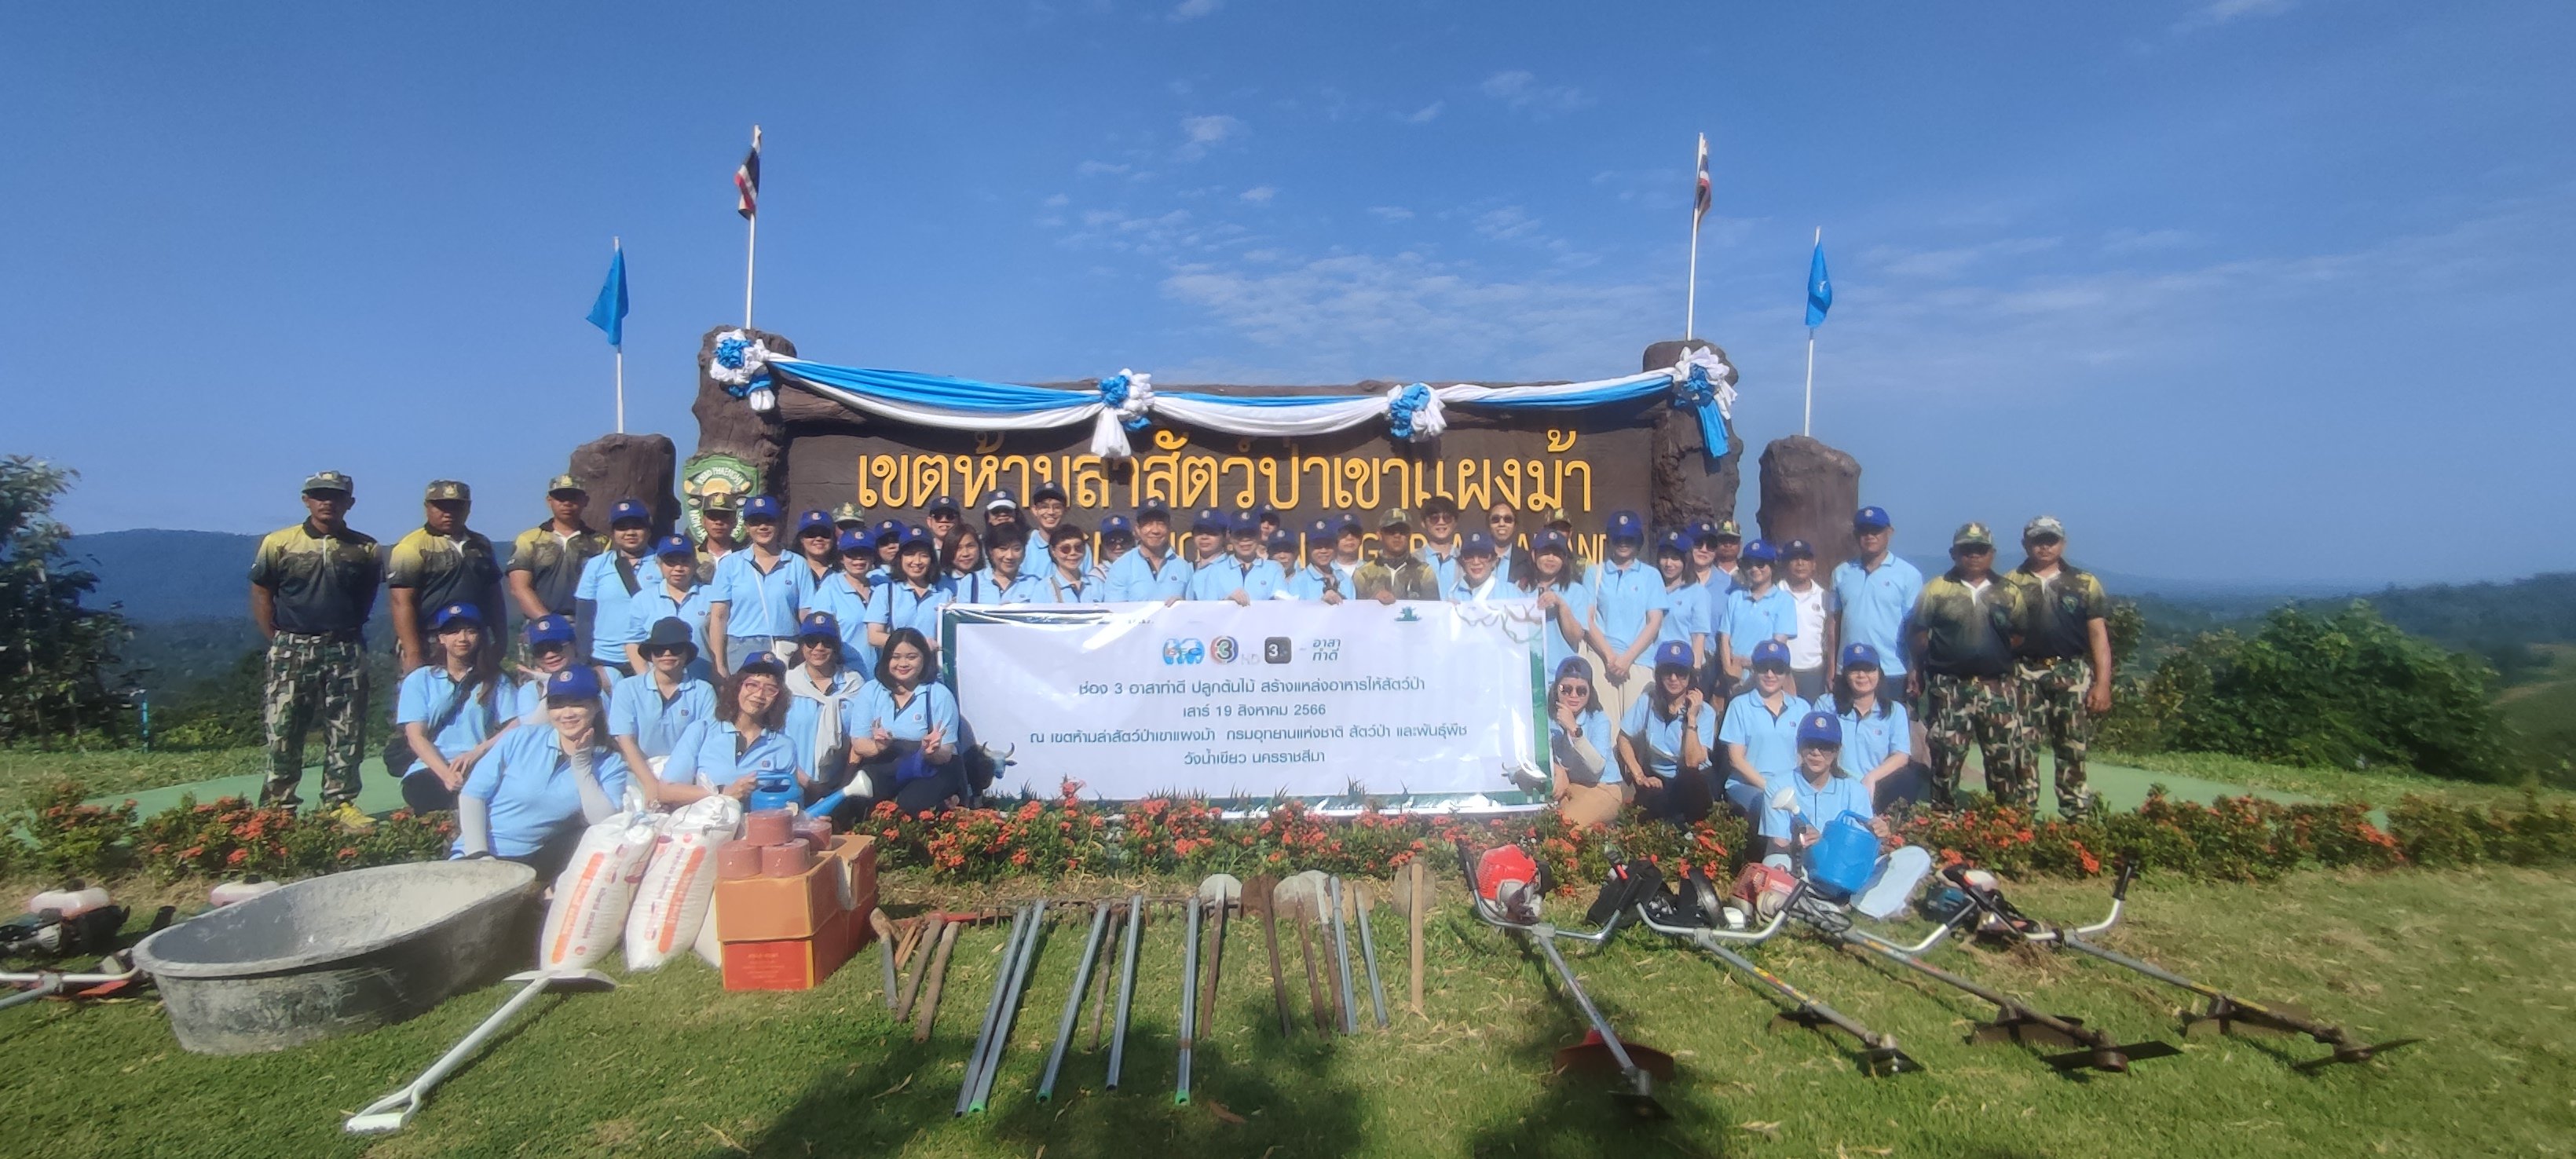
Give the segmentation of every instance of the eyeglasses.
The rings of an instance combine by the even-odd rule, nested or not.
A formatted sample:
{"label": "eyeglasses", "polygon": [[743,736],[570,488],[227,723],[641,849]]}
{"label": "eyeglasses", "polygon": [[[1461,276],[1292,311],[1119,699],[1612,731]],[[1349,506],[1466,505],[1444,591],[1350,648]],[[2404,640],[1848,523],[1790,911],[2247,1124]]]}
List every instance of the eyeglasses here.
{"label": "eyeglasses", "polygon": [[1517,522],[1516,516],[1506,513],[1495,513],[1488,516],[1489,524],[1513,524]]}
{"label": "eyeglasses", "polygon": [[1581,696],[1588,695],[1591,691],[1588,685],[1568,683],[1557,686],[1556,694],[1560,696]]}
{"label": "eyeglasses", "polygon": [[1789,665],[1777,662],[1764,662],[1753,666],[1754,671],[1761,674],[1784,675],[1790,671]]}

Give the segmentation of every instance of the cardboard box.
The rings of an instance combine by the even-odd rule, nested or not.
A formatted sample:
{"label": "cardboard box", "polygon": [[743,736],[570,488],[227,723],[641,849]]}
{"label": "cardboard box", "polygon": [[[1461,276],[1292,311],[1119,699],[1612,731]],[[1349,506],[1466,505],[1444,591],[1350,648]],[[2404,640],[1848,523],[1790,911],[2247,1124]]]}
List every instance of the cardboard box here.
{"label": "cardboard box", "polygon": [[782,990],[807,990],[823,983],[855,954],[867,930],[864,912],[853,909],[834,912],[811,937],[763,941],[731,941],[722,946],[722,984],[727,991]]}
{"label": "cardboard box", "polygon": [[760,877],[718,881],[715,914],[719,942],[763,942],[815,937],[836,915],[857,910],[862,917],[875,905],[876,883],[874,840],[866,836],[841,835],[804,874],[789,878]]}

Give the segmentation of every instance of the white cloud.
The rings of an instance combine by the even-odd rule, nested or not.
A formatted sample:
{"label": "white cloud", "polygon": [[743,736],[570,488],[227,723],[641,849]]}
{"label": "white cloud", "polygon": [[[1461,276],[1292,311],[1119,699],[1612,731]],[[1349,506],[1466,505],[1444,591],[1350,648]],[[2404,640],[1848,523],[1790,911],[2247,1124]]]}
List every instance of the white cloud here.
{"label": "white cloud", "polygon": [[1435,101],[1430,104],[1409,114],[1400,115],[1398,119],[1405,124],[1426,124],[1437,118],[1444,111],[1445,101]]}
{"label": "white cloud", "polygon": [[2172,31],[2177,34],[2226,25],[2242,19],[2278,15],[2294,7],[2295,0],[2214,0],[2195,10],[2173,25]]}
{"label": "white cloud", "polygon": [[1523,207],[1512,205],[1498,208],[1479,214],[1472,223],[1477,232],[1487,237],[1506,240],[1525,238],[1533,234],[1540,224],[1538,219],[1531,217]]}
{"label": "white cloud", "polygon": [[1181,160],[1195,160],[1205,155],[1211,147],[1242,135],[1248,130],[1243,121],[1228,115],[1206,115],[1181,118],[1180,125],[1184,141],[1175,154]]}
{"label": "white cloud", "polygon": [[1074,170],[1078,176],[1118,175],[1130,172],[1132,166],[1122,163],[1111,163],[1094,160],[1086,160],[1079,163]]}
{"label": "white cloud", "polygon": [[1049,207],[1061,207],[1068,204],[1070,199],[1067,195],[1059,193],[1045,198],[1042,204]]}
{"label": "white cloud", "polygon": [[1275,196],[1277,191],[1273,186],[1263,185],[1244,190],[1238,197],[1242,201],[1258,205],[1268,204]]}
{"label": "white cloud", "polygon": [[2023,256],[2056,248],[2060,242],[2055,238],[2004,238],[1965,246],[1933,249],[1914,249],[1897,246],[1877,246],[1864,251],[1860,258],[1876,273],[1890,279],[1905,280],[1948,281],[1961,278],[1993,258]]}
{"label": "white cloud", "polygon": [[2106,231],[2100,246],[2105,254],[2126,254],[2185,248],[2201,244],[2205,240],[2198,234],[2180,229],[2160,229],[2143,231],[2124,227]]}
{"label": "white cloud", "polygon": [[1171,18],[1176,21],[1185,21],[1210,15],[1222,7],[1223,0],[1184,0],[1171,11]]}
{"label": "white cloud", "polygon": [[1412,219],[1415,215],[1412,210],[1398,206],[1371,206],[1365,211],[1382,222],[1393,223]]}
{"label": "white cloud", "polygon": [[1595,100],[1573,86],[1541,86],[1533,73],[1521,69],[1492,74],[1478,87],[1484,95],[1504,103],[1510,108],[1543,117],[1575,111],[1593,104]]}

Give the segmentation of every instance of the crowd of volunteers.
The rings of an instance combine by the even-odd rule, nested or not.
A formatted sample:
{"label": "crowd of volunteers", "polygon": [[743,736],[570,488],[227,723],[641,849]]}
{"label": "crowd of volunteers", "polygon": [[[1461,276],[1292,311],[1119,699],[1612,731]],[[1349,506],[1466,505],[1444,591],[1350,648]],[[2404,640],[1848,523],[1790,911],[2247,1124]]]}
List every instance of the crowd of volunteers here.
{"label": "crowd of volunteers", "polygon": [[2110,699],[2108,600],[2098,579],[2064,560],[2065,528],[2045,515],[2024,526],[2021,564],[1997,573],[1993,535],[1978,522],[1957,529],[1948,571],[1931,579],[1890,552],[1891,517],[1874,505],[1855,512],[1847,560],[1820,576],[1814,544],[1744,539],[1731,521],[1652,531],[1634,511],[1611,514],[1599,559],[1582,558],[1570,520],[1497,502],[1468,521],[1450,500],[1292,525],[1274,511],[1177,513],[1156,502],[1079,527],[1059,486],[982,495],[974,514],[946,496],[927,505],[922,524],[870,519],[855,505],[790,513],[774,496],[707,495],[698,536],[659,535],[647,503],[621,498],[595,531],[583,481],[566,474],[549,481],[546,520],[518,535],[506,559],[468,525],[472,494],[458,481],[429,484],[420,525],[387,548],[347,526],[355,485],[331,470],[305,480],[306,519],[261,541],[250,574],[253,617],[269,639],[265,709],[271,762],[264,803],[296,805],[304,737],[318,723],[325,742],[322,806],[353,827],[368,690],[361,635],[384,588],[402,677],[385,762],[413,809],[458,811],[460,855],[559,859],[581,826],[630,800],[652,806],[765,791],[924,811],[975,801],[996,771],[941,677],[940,618],[945,605],[1291,600],[1529,602],[1542,622],[1551,752],[1531,781],[1578,824],[1602,824],[1629,810],[1685,822],[1732,808],[1765,853],[1793,860],[1842,817],[1866,824],[1897,799],[1951,806],[1970,745],[1982,746],[1986,785],[2002,802],[2037,807],[2039,749],[2054,751],[2057,807],[2071,815],[2086,809],[2085,741]]}

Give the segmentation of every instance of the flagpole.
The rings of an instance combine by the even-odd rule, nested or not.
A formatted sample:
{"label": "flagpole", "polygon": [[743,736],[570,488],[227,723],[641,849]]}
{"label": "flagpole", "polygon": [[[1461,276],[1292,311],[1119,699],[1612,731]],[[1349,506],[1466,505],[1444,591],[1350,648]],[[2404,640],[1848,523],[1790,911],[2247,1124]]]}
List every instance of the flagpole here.
{"label": "flagpole", "polygon": [[1686,296],[1686,318],[1685,337],[1686,341],[1695,337],[1696,262],[1700,227],[1699,215],[1695,212],[1692,221],[1689,263],[1689,284]]}
{"label": "flagpole", "polygon": [[[622,435],[625,431],[625,416],[623,376],[622,341],[613,346],[615,371],[615,404],[616,432]],[[622,254],[622,238],[613,236],[613,253]]]}
{"label": "flagpole", "polygon": [[[752,327],[753,305],[753,275],[756,256],[756,244],[758,209],[755,200],[752,214],[747,218],[747,243],[744,329],[748,330]],[[756,158],[762,132],[756,123],[753,136],[753,153]]]}
{"label": "flagpole", "polygon": [[[1815,343],[1816,327],[1810,325],[1807,346],[1807,362],[1804,411],[1802,422],[1802,435],[1812,437],[1812,405]],[[1817,227],[1813,244],[1820,249],[1821,239],[1821,227]]]}

